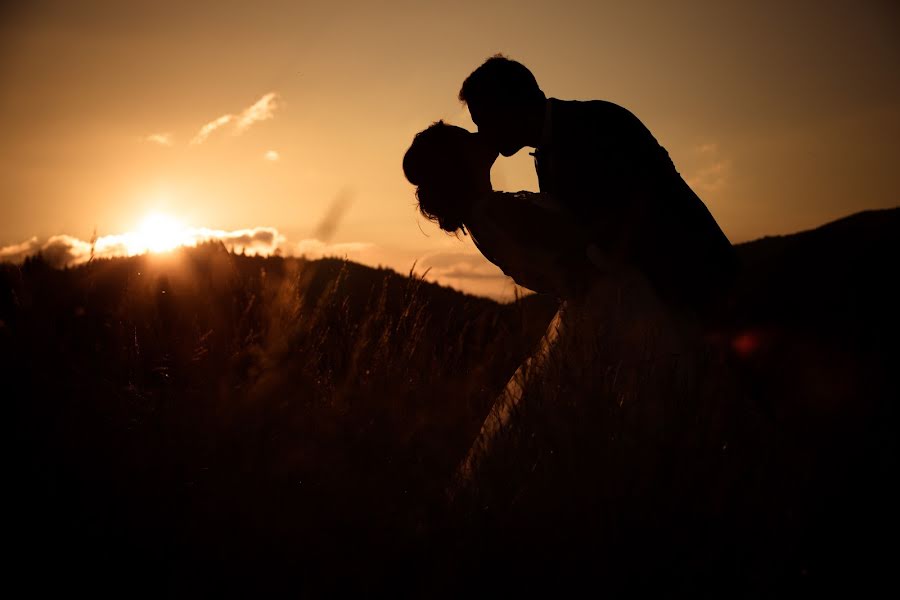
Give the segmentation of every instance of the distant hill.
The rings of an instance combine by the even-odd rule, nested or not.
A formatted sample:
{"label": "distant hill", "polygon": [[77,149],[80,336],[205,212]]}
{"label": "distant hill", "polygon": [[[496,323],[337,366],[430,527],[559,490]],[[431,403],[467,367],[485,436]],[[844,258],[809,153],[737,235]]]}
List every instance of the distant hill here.
{"label": "distant hill", "polygon": [[769,236],[736,245],[742,257],[749,264],[757,264],[764,260],[774,258],[802,244],[812,244],[820,246],[830,245],[836,251],[841,249],[833,246],[837,243],[845,243],[865,237],[864,243],[880,242],[896,235],[900,229],[900,206],[889,209],[862,211],[822,225],[813,229],[786,235]]}
{"label": "distant hill", "polygon": [[[794,331],[818,340],[827,340],[850,346],[847,350],[858,350],[885,355],[892,351],[900,334],[900,288],[897,281],[900,264],[900,212],[899,208],[859,212],[810,230],[782,236],[769,236],[735,246],[743,265],[743,272],[736,287],[734,306],[730,314],[731,328],[763,328]],[[550,305],[547,296],[533,295],[524,299],[546,312]]]}
{"label": "distant hill", "polygon": [[744,275],[738,287],[739,306],[737,312],[738,322],[786,325],[827,336],[840,336],[856,342],[887,348],[895,343],[896,339],[885,339],[890,332],[897,333],[899,297],[897,282],[898,262],[900,255],[900,208],[860,212],[811,230],[784,236],[767,237],[736,246],[744,265]]}

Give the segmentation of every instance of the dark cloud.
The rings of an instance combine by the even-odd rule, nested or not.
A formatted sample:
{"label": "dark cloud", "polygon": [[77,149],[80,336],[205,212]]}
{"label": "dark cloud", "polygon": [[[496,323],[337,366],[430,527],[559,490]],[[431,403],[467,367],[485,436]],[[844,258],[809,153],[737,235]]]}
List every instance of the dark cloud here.
{"label": "dark cloud", "polygon": [[253,230],[242,230],[231,232],[222,232],[225,234],[216,236],[212,239],[218,239],[227,244],[233,244],[246,247],[258,245],[271,246],[275,245],[278,239],[278,231],[272,228],[257,228]]}

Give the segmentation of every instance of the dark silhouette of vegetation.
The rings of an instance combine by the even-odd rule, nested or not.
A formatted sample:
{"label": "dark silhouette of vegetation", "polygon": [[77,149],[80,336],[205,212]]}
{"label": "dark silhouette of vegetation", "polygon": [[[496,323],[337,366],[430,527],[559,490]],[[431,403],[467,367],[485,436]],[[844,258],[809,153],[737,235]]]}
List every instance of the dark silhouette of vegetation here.
{"label": "dark silhouette of vegetation", "polygon": [[615,596],[659,589],[672,594],[788,595],[873,586],[889,577],[893,557],[871,538],[893,539],[896,529],[896,381],[897,295],[893,288],[900,210],[857,215],[811,232],[738,246],[748,271],[731,308],[731,320],[704,338],[646,297],[626,289],[602,290],[567,316],[568,334],[525,383],[525,398],[509,427],[465,483],[454,475],[499,390],[537,341],[557,307],[554,299],[537,295],[503,305],[410,277],[334,259],[261,258],[234,254],[215,244],[165,255],[103,260],[61,271],[38,257],[0,268],[0,350],[4,399],[13,416],[10,476],[12,570],[37,590],[55,588],[178,594],[294,589],[322,595],[350,587],[367,592],[387,588],[399,595],[456,596],[487,580],[503,591],[556,590],[587,584]]}

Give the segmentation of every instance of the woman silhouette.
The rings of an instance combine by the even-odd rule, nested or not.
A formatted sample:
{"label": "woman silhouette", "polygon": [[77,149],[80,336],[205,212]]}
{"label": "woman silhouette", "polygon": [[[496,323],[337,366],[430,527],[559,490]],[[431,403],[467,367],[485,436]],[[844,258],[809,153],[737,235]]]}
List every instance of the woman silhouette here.
{"label": "woman silhouette", "polygon": [[439,121],[417,135],[402,161],[406,178],[417,187],[418,208],[423,215],[449,233],[469,235],[481,253],[519,284],[534,291],[553,295],[561,299],[573,299],[585,294],[597,278],[616,268],[610,258],[602,256],[589,237],[565,211],[541,194],[529,192],[510,193],[491,190],[490,169],[499,154],[484,143],[482,135]]}
{"label": "woman silhouette", "polygon": [[519,366],[495,402],[458,473],[462,483],[468,480],[478,459],[487,453],[498,432],[506,427],[515,407],[522,400],[525,379],[548,358],[573,308],[590,306],[597,290],[608,291],[636,283],[640,289],[649,289],[640,274],[613,256],[602,253],[576,221],[544,195],[530,192],[507,193],[491,190],[490,169],[498,154],[487,145],[481,135],[440,121],[416,135],[403,160],[403,169],[408,180],[417,187],[416,193],[419,211],[448,233],[469,235],[483,255],[519,284],[529,289],[557,297],[561,302],[535,352]]}

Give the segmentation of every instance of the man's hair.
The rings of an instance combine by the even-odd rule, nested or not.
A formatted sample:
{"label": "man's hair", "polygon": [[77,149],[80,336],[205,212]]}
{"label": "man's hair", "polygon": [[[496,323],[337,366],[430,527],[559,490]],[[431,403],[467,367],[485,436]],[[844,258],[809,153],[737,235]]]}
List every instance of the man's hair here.
{"label": "man's hair", "polygon": [[528,102],[545,97],[534,76],[527,67],[498,53],[489,58],[466,78],[459,93],[459,100],[466,104],[490,105]]}

